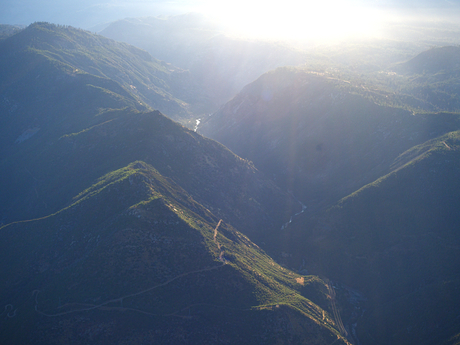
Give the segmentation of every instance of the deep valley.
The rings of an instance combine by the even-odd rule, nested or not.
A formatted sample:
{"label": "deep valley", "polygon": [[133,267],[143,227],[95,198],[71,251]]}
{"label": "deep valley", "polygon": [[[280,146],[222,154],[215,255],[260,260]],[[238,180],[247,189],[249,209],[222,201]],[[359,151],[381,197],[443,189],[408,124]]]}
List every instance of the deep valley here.
{"label": "deep valley", "polygon": [[460,192],[460,106],[459,102],[460,50],[459,46],[384,40],[341,48],[300,49],[286,44],[225,36],[199,16],[191,14],[181,16],[133,18],[110,23],[98,33],[40,21],[27,26],[0,26],[0,335],[3,344],[431,344],[455,345],[460,343]]}

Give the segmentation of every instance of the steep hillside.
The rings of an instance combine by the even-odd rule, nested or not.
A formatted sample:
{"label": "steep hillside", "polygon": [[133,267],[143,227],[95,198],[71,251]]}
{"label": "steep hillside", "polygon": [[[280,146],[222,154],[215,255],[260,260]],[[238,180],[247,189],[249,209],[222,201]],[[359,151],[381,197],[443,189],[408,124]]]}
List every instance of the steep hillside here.
{"label": "steep hillside", "polygon": [[282,268],[246,237],[198,203],[172,180],[162,176],[148,164],[138,161],[102,177],[93,185],[74,198],[74,203],[52,215],[33,220],[14,223],[0,228],[0,259],[3,278],[0,289],[0,301],[4,307],[0,324],[0,336],[7,344],[108,344],[135,344],[146,341],[167,344],[214,344],[219,343],[260,344],[349,344],[341,335],[333,313],[326,283],[316,276],[302,276]]}
{"label": "steep hillside", "polygon": [[[80,39],[98,39],[87,33],[69,28],[61,28],[46,24],[36,24],[2,42],[10,48],[3,51],[2,64],[9,67],[2,70],[2,115],[0,119],[0,170],[1,178],[0,210],[2,223],[38,217],[55,212],[69,204],[72,197],[103,174],[122,167],[136,159],[150,163],[164,175],[171,177],[206,207],[216,209],[216,215],[254,234],[266,232],[284,222],[300,206],[268,180],[251,165],[215,142],[206,139],[169,120],[159,113],[139,114],[148,107],[140,104],[138,98],[112,79],[75,71],[74,67],[60,60],[61,56],[78,61],[84,55],[92,56],[87,65],[106,66],[104,61],[113,57],[108,53],[97,52],[102,48],[95,44],[93,48],[77,45],[78,40],[68,40],[66,35],[75,35]],[[60,54],[50,52],[64,42],[76,43],[71,54],[64,49]],[[131,63],[129,55],[119,63]],[[120,45],[140,53],[136,48]],[[36,48],[28,47],[33,41]],[[110,41],[117,48],[117,43]]]}
{"label": "steep hillside", "polygon": [[459,185],[458,176],[460,169],[460,133],[455,131],[415,147],[398,157],[393,166],[394,171],[341,200],[336,206],[315,217],[297,217],[282,236],[281,247],[293,257],[288,257],[290,268],[304,263],[304,268],[313,274],[323,274],[358,290],[367,298],[366,309],[358,322],[357,335],[362,344],[453,344],[460,329],[458,314],[460,303],[458,292],[460,285],[460,268],[458,257],[460,248]]}
{"label": "steep hillside", "polygon": [[70,133],[60,136],[41,137],[35,136],[26,141],[15,146],[8,159],[2,162],[2,189],[8,192],[2,195],[4,218],[9,219],[24,219],[45,215],[51,211],[54,212],[68,204],[72,196],[103,174],[126,165],[133,160],[139,159],[151,164],[162,174],[171,178],[190,193],[195,199],[211,210],[215,209],[215,214],[252,235],[259,236],[283,223],[300,206],[276,187],[273,182],[267,179],[250,164],[232,153],[221,145],[175,123],[158,112],[144,114],[134,112],[120,111],[111,114],[108,120],[75,133]]}
{"label": "steep hillside", "polygon": [[[36,23],[0,42],[1,111],[0,124],[0,218],[0,273],[4,278],[0,284],[1,321],[0,339],[7,344],[88,344],[158,342],[164,344],[208,343],[329,344],[333,342],[348,344],[338,309],[342,304],[335,297],[327,280],[295,273],[279,266],[251,240],[263,244],[292,214],[301,211],[301,205],[255,168],[252,163],[237,156],[222,145],[180,125],[157,111],[152,111],[140,92],[145,78],[152,78],[164,66],[139,49],[71,28]],[[178,103],[164,92],[161,99],[174,108]]]}
{"label": "steep hillside", "polygon": [[[150,343],[173,344],[456,344],[460,333],[460,309],[459,218],[460,115],[446,112],[416,114],[415,109],[456,110],[455,68],[433,51],[399,67],[415,66],[413,70],[382,76],[401,79],[391,89],[379,81],[368,84],[342,71],[320,73],[285,67],[264,74],[211,116],[201,117],[198,134],[151,108],[159,108],[184,123],[211,109],[235,91],[237,85],[271,67],[298,59],[298,53],[270,44],[226,38],[194,16],[127,20],[108,27],[128,34],[142,28],[162,54],[177,58],[189,72],[156,60],[143,50],[74,28],[36,23],[23,30],[9,31],[0,41],[0,271],[0,339],[10,344],[127,344]],[[431,87],[438,96],[432,99],[423,90]],[[427,69],[425,61],[440,60]],[[442,50],[450,57],[455,48]]]}
{"label": "steep hillside", "polygon": [[193,93],[196,88],[189,85],[191,81],[187,73],[170,65],[153,58],[146,52],[132,46],[122,43],[118,43],[106,38],[82,30],[45,23],[34,23],[25,29],[3,41],[0,46],[1,86],[3,99],[10,104],[22,105],[31,101],[23,98],[30,96],[26,94],[16,94],[16,90],[25,91],[26,83],[32,83],[26,78],[49,79],[53,76],[52,82],[42,85],[43,92],[57,87],[56,82],[62,82],[81,77],[91,77],[101,79],[107,82],[117,83],[122,95],[129,94],[141,107],[157,109],[177,120],[190,118],[189,105],[179,99],[183,95],[187,94],[188,90]]}
{"label": "steep hillside", "polygon": [[402,75],[404,82],[399,81],[400,87],[399,92],[409,95],[418,99],[424,103],[424,108],[433,111],[460,111],[459,94],[460,96],[460,48],[456,46],[445,46],[430,49],[419,54],[408,61],[395,66],[393,69]]}
{"label": "steep hillside", "polygon": [[400,65],[400,67],[405,73],[420,74],[436,74],[442,72],[449,72],[451,73],[460,70],[460,47],[454,46],[446,46],[444,47],[436,47],[421,53],[408,61]]}
{"label": "steep hillside", "polygon": [[282,186],[293,191],[296,196],[310,208],[318,208],[341,198],[390,171],[392,162],[398,155],[413,146],[441,134],[459,128],[458,116],[451,114],[423,115],[414,116],[406,110],[375,104],[372,99],[375,93],[344,80],[292,68],[281,68],[265,74],[253,83],[244,88],[238,95],[200,125],[199,132],[220,142],[242,157],[252,160],[257,167],[273,178]]}

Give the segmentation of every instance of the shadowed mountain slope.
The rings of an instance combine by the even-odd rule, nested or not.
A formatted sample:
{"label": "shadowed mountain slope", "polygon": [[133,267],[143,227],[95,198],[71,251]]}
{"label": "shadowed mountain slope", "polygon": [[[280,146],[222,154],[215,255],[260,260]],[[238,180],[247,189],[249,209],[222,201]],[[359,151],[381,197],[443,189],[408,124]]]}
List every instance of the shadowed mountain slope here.
{"label": "shadowed mountain slope", "polygon": [[434,74],[442,72],[449,72],[451,73],[460,71],[460,47],[452,46],[447,46],[443,47],[436,47],[419,54],[415,57],[399,66],[404,73],[419,74]]}
{"label": "shadowed mountain slope", "polygon": [[347,81],[291,68],[281,68],[265,74],[247,87],[200,126],[200,133],[217,140],[242,157],[252,160],[257,167],[276,180],[280,185],[292,190],[299,199],[310,207],[316,207],[334,202],[370,182],[389,172],[393,161],[398,155],[413,146],[444,133],[459,128],[458,115],[449,114],[423,115],[414,116],[410,113],[401,109],[378,105],[367,97],[367,90],[355,86]]}
{"label": "shadowed mountain slope", "polygon": [[177,120],[186,119],[190,116],[189,105],[179,99],[183,95],[196,89],[196,86],[188,87],[191,82],[187,73],[172,66],[151,57],[147,52],[124,43],[120,43],[82,30],[69,27],[58,26],[47,23],[36,23],[2,41],[0,46],[1,52],[0,61],[3,98],[10,104],[19,107],[16,111],[22,111],[20,106],[28,102],[23,98],[29,95],[14,93],[19,89],[24,92],[25,82],[37,86],[37,82],[32,83],[26,78],[37,78],[39,83],[43,82],[42,87],[48,90],[58,87],[53,83],[61,82],[83,77],[90,77],[118,83],[119,93],[123,96],[128,93],[134,99],[138,107],[156,109]]}
{"label": "shadowed mountain slope", "polygon": [[[458,113],[416,114],[393,106],[391,92],[373,89],[352,80],[291,68],[282,68],[263,75],[201,124],[199,130],[235,151],[241,158],[219,143],[186,128],[152,109],[144,90],[153,90],[152,98],[188,114],[188,106],[172,96],[174,87],[183,85],[184,96],[198,95],[197,106],[210,95],[201,89],[191,90],[171,66],[154,60],[144,51],[75,29],[37,23],[0,41],[0,235],[0,313],[0,338],[14,344],[198,343],[275,344],[456,344],[460,333],[458,288],[460,284],[458,218],[459,128]],[[408,74],[406,82],[419,76]]]}
{"label": "shadowed mountain slope", "polygon": [[302,206],[255,168],[253,164],[237,156],[222,145],[182,126],[149,107],[134,90],[126,87],[126,82],[155,70],[156,61],[140,50],[70,28],[37,23],[1,42],[1,59],[0,176],[0,211],[3,225],[0,229],[0,273],[4,278],[0,284],[1,321],[0,338],[10,344],[87,344],[158,342],[164,344],[228,342],[232,343],[313,344],[347,343],[335,300],[326,279],[300,275],[279,266],[251,240],[263,243]]}
{"label": "shadowed mountain slope", "polygon": [[112,170],[126,165],[134,159],[141,159],[154,166],[162,174],[171,178],[201,203],[225,220],[248,231],[251,235],[258,236],[284,222],[294,210],[301,208],[294,200],[279,190],[274,183],[267,179],[250,164],[232,153],[220,144],[189,130],[174,122],[157,112],[147,114],[119,111],[114,118],[76,133],[71,133],[57,137],[43,138],[44,143],[34,136],[22,144],[17,144],[18,149],[1,165],[5,175],[10,177],[4,180],[4,190],[11,191],[4,196],[6,217],[22,219],[46,214],[46,210],[58,210],[67,204],[75,194],[90,184],[99,176]]}
{"label": "shadowed mountain slope", "polygon": [[460,300],[455,293],[459,286],[460,268],[458,261],[460,218],[458,212],[460,201],[458,197],[459,149],[459,115],[446,113],[416,115],[400,109],[375,104],[366,93],[347,81],[294,69],[279,69],[264,75],[246,88],[200,127],[200,132],[218,140],[241,156],[251,160],[263,171],[276,179],[279,184],[291,190],[309,208],[296,216],[270,239],[270,254],[287,267],[328,277],[333,280],[341,299],[349,301],[354,307],[343,310],[345,328],[358,344],[452,344],[459,331],[458,313]]}
{"label": "shadowed mountain slope", "polygon": [[75,197],[72,205],[52,215],[39,219],[14,223],[0,228],[1,243],[2,281],[0,289],[0,301],[5,307],[0,328],[1,337],[9,343],[36,344],[83,344],[89,342],[96,344],[136,344],[140,339],[168,344],[228,342],[246,344],[262,343],[275,344],[349,344],[339,333],[329,300],[326,282],[314,276],[301,276],[279,266],[245,236],[202,206],[171,180],[162,176],[148,164],[139,161],[103,176],[92,186]]}
{"label": "shadowed mountain slope", "polygon": [[295,258],[291,263],[292,267],[304,261],[306,270],[312,273],[325,275],[361,291],[367,298],[366,311],[358,322],[357,334],[362,344],[454,344],[454,337],[460,330],[458,315],[460,304],[457,291],[460,285],[460,267],[458,259],[460,247],[459,185],[458,178],[460,166],[460,133],[456,131],[414,147],[395,159],[394,171],[341,200],[337,205],[314,217],[298,217],[281,237],[282,248],[288,248]]}
{"label": "shadowed mountain slope", "polygon": [[460,47],[454,46],[445,46],[430,49],[419,54],[408,61],[395,66],[393,69],[402,75],[396,77],[405,81],[396,83],[401,85],[399,92],[407,94],[421,101],[425,104],[423,108],[429,111],[451,111],[460,112],[460,106],[459,100],[460,90]]}
{"label": "shadowed mountain slope", "polygon": [[[158,113],[140,114],[147,106],[139,104],[138,98],[112,79],[78,71],[65,60],[79,61],[89,55],[87,66],[107,66],[106,59],[120,59],[121,63],[134,64],[129,55],[112,57],[110,49],[131,49],[136,54],[149,57],[146,53],[130,46],[94,36],[83,31],[40,23],[33,25],[1,43],[10,48],[2,51],[2,110],[0,133],[0,172],[2,176],[0,202],[2,223],[42,216],[56,211],[69,204],[71,198],[103,174],[122,167],[137,159],[150,163],[163,174],[171,177],[205,206],[218,209],[217,214],[226,220],[233,219],[236,226],[242,226],[255,234],[262,228],[271,228],[276,224],[282,224],[294,208],[301,207],[286,196],[252,166],[220,145],[186,129]],[[65,44],[73,45],[62,50],[55,48]],[[83,46],[80,41],[89,41],[95,44]],[[111,43],[111,47],[99,46],[100,42]],[[152,66],[139,64],[139,68]],[[251,190],[261,192],[256,196]],[[261,220],[261,226],[254,225]],[[271,205],[267,210],[264,205]]]}

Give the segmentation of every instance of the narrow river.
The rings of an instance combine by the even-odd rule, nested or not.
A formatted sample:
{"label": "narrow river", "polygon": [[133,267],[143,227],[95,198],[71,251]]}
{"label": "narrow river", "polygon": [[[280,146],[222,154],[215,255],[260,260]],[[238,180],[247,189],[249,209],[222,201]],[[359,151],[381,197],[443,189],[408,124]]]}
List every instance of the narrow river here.
{"label": "narrow river", "polygon": [[281,230],[282,230],[286,229],[289,224],[292,223],[293,218],[303,213],[304,213],[307,208],[307,206],[293,196],[291,192],[292,197],[300,204],[302,208],[301,211],[291,216],[289,221],[286,223],[282,225]]}

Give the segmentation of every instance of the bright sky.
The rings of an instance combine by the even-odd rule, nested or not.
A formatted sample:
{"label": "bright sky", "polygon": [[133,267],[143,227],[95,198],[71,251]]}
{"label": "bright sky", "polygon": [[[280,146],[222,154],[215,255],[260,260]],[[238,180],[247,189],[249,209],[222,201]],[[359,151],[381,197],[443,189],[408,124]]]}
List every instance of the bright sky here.
{"label": "bright sky", "polygon": [[[27,25],[36,21],[46,21],[59,24],[65,24],[88,29],[96,25],[110,22],[128,17],[135,17],[182,14],[189,12],[201,12],[213,18],[235,33],[249,36],[278,39],[282,38],[301,39],[340,39],[359,36],[361,37],[378,35],[383,23],[392,19],[390,14],[405,12],[417,16],[421,9],[431,15],[434,9],[440,9],[447,13],[453,13],[460,8],[459,0],[297,0],[138,0],[0,0],[0,24],[20,24]],[[456,17],[456,23],[460,22],[460,18]]]}
{"label": "bright sky", "polygon": [[294,0],[273,1],[255,0],[234,0],[230,3],[212,0],[206,0],[200,10],[211,17],[217,18],[219,22],[223,24],[234,32],[254,37],[303,39],[308,38],[322,39],[333,38],[343,38],[357,35],[364,36],[375,36],[381,27],[382,12],[375,9],[360,7],[349,1],[337,0],[320,1],[316,0],[306,0],[302,1]]}

